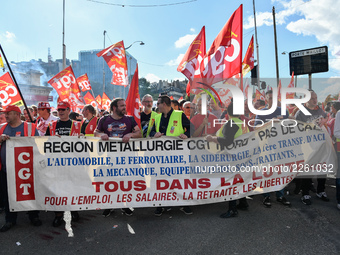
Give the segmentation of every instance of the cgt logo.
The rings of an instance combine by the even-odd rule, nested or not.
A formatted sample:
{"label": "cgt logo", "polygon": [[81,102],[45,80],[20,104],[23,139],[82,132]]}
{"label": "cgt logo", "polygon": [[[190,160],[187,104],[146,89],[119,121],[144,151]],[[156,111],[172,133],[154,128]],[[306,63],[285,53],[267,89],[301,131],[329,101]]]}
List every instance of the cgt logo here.
{"label": "cgt logo", "polygon": [[15,169],[15,175],[16,187],[17,201],[35,200],[34,185],[33,162],[33,147],[14,147]]}

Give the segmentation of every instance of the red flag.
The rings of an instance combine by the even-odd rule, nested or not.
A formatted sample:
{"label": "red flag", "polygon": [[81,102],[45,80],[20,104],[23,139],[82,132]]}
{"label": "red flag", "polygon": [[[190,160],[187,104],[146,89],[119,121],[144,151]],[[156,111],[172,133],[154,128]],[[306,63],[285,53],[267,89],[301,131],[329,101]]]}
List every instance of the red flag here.
{"label": "red flag", "polygon": [[261,100],[265,101],[265,97],[257,88],[256,90],[255,99],[255,103],[257,100]]}
{"label": "red flag", "polygon": [[178,100],[178,101],[183,100],[183,96],[181,96]]}
{"label": "red flag", "polygon": [[98,58],[102,56],[107,63],[113,74],[111,82],[111,84],[118,85],[127,86],[128,84],[127,67],[127,63],[124,45],[123,41],[121,41],[115,44],[114,44],[98,53],[97,54]]}
{"label": "red flag", "polygon": [[72,85],[77,83],[71,66],[69,66],[49,80],[48,82],[57,92],[59,96],[61,101],[68,100],[69,100]]}
{"label": "red flag", "polygon": [[135,120],[139,127],[140,128],[141,128],[140,111],[140,99],[138,81],[138,63],[133,77],[131,83],[129,91],[127,97],[126,101],[126,105],[127,115],[129,115],[133,116]]}
{"label": "red flag", "polygon": [[[294,85],[294,72],[293,70],[291,80],[288,86],[288,88],[292,88],[296,87]],[[289,99],[294,99],[294,93],[287,93],[286,98]]]}
{"label": "red flag", "polygon": [[209,79],[209,85],[231,77],[237,74],[242,72],[242,35],[243,31],[242,26],[243,20],[242,22],[243,5],[241,4],[239,8],[234,12],[220,32],[214,41],[206,55],[202,64],[201,65],[201,74],[203,78]]}
{"label": "red flag", "polygon": [[109,97],[107,96],[105,92],[104,91],[102,98],[102,104],[101,102],[102,109],[104,109],[109,112],[110,110],[110,105],[111,101]]}
{"label": "red flag", "polygon": [[84,92],[92,89],[87,74],[85,74],[81,76],[76,79],[78,84],[81,89],[82,92]]}
{"label": "red flag", "polygon": [[243,67],[242,73],[244,77],[250,70],[252,70],[254,67],[254,40],[253,35],[249,44],[248,48],[242,63]]}
{"label": "red flag", "polygon": [[178,67],[177,71],[181,72],[190,80],[188,81],[193,81],[194,78],[201,77],[200,72],[200,66],[203,59],[206,53],[205,32],[205,26],[203,26],[200,32],[196,37],[189,47]]}
{"label": "red flag", "polygon": [[173,100],[174,99],[173,96],[170,96],[170,99]]}
{"label": "red flag", "polygon": [[16,105],[19,107],[23,105],[23,101],[16,86],[9,73],[8,72],[1,76],[0,79],[0,103],[1,101],[4,108],[9,105]]}
{"label": "red flag", "polygon": [[93,96],[90,92],[87,92],[85,96],[84,95],[84,100],[86,104],[90,104],[94,107],[97,108],[97,103]]}
{"label": "red flag", "polygon": [[102,104],[102,99],[100,95],[98,95],[95,100],[96,100],[97,104],[98,104],[98,108],[101,109],[102,109],[101,102]]}

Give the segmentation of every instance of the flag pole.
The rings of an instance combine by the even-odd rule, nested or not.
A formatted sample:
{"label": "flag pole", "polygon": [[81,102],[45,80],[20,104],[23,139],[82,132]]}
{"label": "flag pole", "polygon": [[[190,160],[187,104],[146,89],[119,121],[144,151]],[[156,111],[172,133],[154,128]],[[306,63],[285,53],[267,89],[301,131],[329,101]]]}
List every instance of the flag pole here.
{"label": "flag pole", "polygon": [[25,101],[23,97],[17,82],[11,68],[6,56],[0,43],[0,49],[3,56],[7,65],[13,80],[16,86],[19,93],[24,104],[24,106],[29,117],[31,121],[32,123],[33,121],[32,117],[29,111]]}

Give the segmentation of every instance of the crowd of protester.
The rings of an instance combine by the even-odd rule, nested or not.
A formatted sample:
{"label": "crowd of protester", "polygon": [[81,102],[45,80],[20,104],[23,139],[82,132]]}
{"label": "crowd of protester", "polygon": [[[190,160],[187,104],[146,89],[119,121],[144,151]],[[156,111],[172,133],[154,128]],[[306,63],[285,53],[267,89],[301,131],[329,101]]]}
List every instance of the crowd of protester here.
{"label": "crowd of protester", "polygon": [[[167,95],[159,96],[157,103],[157,107],[153,107],[154,100],[152,96],[148,94],[142,97],[141,120],[141,129],[137,124],[133,117],[126,115],[126,104],[124,99],[116,98],[111,102],[109,111],[95,109],[92,105],[85,105],[81,112],[72,112],[68,102],[59,102],[55,111],[48,102],[40,102],[38,106],[32,105],[21,111],[17,106],[8,106],[4,109],[0,108],[0,119],[1,165],[2,169],[1,174],[0,212],[5,211],[6,224],[1,227],[0,231],[5,232],[16,224],[16,212],[9,212],[7,189],[5,153],[5,142],[13,134],[13,130],[23,130],[20,136],[29,136],[26,130],[27,123],[33,123],[33,135],[46,136],[56,135],[61,136],[95,136],[107,141],[111,136],[121,138],[126,144],[131,138],[171,136],[186,139],[190,137],[204,137],[209,142],[213,142],[227,146],[233,142],[235,138],[245,133],[253,131],[257,125],[270,119],[284,119],[289,118],[325,127],[333,141],[340,164],[340,135],[340,102],[336,101],[328,103],[324,111],[318,104],[316,92],[311,91],[311,98],[305,105],[312,115],[307,116],[294,105],[289,105],[285,115],[281,115],[280,104],[272,114],[263,116],[251,114],[246,101],[244,115],[233,115],[234,104],[232,100],[227,107],[216,98],[211,98],[205,107],[209,110],[205,113],[201,113],[203,101],[199,96],[192,100],[171,100]],[[315,191],[318,198],[326,202],[330,201],[325,190],[325,184],[326,176],[318,176],[316,190],[311,178],[295,179],[295,194],[301,194],[301,202],[306,205],[312,205],[312,200],[309,191]],[[245,198],[238,201],[230,201],[228,212],[221,214],[222,219],[238,216],[238,210],[246,210],[249,206]],[[254,108],[258,110],[266,110],[272,108],[273,94],[270,90],[266,92],[265,100],[258,100],[253,103]],[[292,205],[284,195],[284,190],[275,191],[277,201],[286,207]],[[40,226],[39,212],[34,211],[29,213],[29,219],[34,226]],[[62,212],[56,212],[52,225],[57,228],[63,223]],[[338,210],[340,208],[340,179],[336,178],[336,197]],[[271,208],[271,198],[269,193],[263,195],[263,205]],[[215,121],[223,119],[232,121],[236,125],[214,125]],[[156,207],[155,216],[161,216],[164,211],[172,208]],[[179,207],[187,215],[194,214],[191,207]],[[122,208],[123,213],[128,216],[132,216],[133,212],[130,208]],[[71,212],[73,222],[79,220],[80,215],[76,212]],[[103,216],[108,217],[114,209],[107,209],[103,211]],[[248,125],[244,127],[238,124],[243,121]],[[253,120],[254,125],[249,125],[249,120]]]}

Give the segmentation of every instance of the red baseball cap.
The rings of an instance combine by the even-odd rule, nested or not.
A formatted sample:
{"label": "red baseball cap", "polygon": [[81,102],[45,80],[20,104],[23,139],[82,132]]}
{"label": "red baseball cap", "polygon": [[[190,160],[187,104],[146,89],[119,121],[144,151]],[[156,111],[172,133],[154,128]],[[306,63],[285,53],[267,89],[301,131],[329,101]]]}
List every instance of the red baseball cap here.
{"label": "red baseball cap", "polygon": [[38,107],[38,109],[51,109],[51,107],[49,103],[47,102],[39,102]]}
{"label": "red baseball cap", "polygon": [[65,109],[69,108],[70,110],[70,104],[69,103],[64,101],[60,101],[57,106],[57,109]]}
{"label": "red baseball cap", "polygon": [[7,109],[5,109],[0,112],[6,112],[15,111],[19,113],[21,113],[21,111],[19,107],[15,105],[9,105],[5,108]]}

